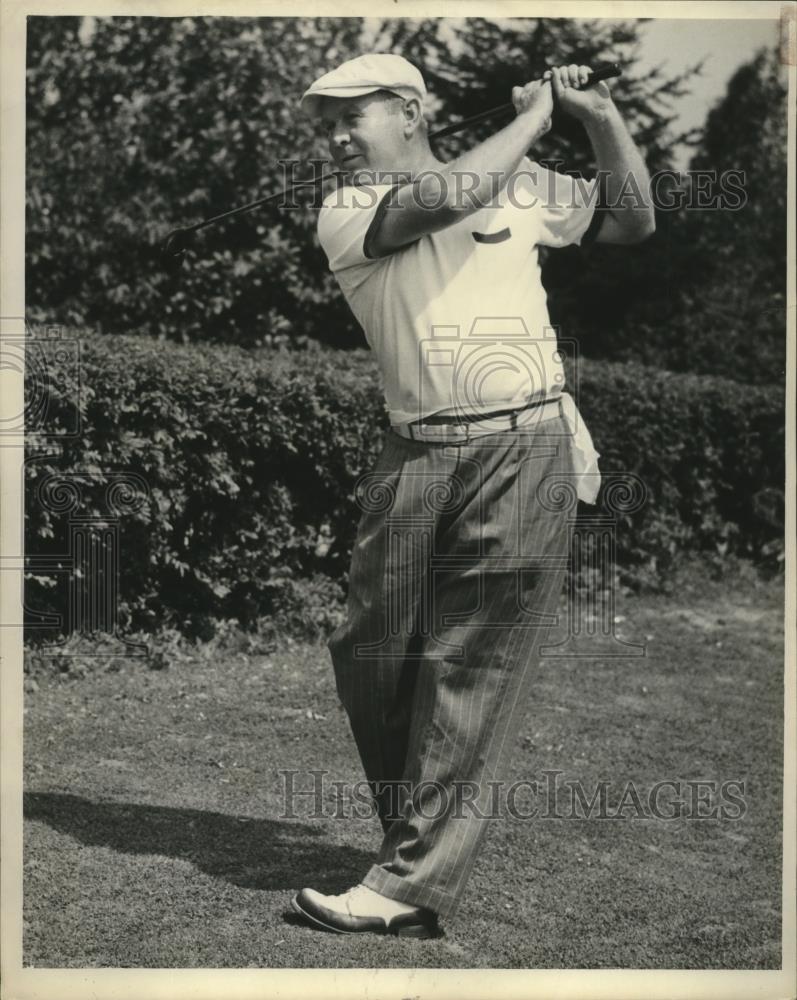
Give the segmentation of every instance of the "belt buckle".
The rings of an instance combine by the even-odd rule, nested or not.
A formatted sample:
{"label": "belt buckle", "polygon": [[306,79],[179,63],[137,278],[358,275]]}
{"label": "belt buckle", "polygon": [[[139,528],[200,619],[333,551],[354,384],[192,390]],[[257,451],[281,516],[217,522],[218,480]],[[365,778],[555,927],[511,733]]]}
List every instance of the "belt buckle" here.
{"label": "belt buckle", "polygon": [[430,429],[435,425],[424,425],[424,421],[420,420],[411,422],[406,425],[407,430],[410,440],[422,443],[427,443],[441,437],[446,428],[441,428],[440,432],[436,433]]}
{"label": "belt buckle", "polygon": [[414,441],[424,442],[455,443],[466,444],[477,437],[507,430],[516,431],[520,425],[519,420],[524,408],[519,408],[510,413],[501,416],[458,424],[426,424],[421,420],[402,425],[403,435]]}
{"label": "belt buckle", "polygon": [[413,440],[430,443],[467,443],[472,436],[470,425],[442,424],[438,425],[434,424],[425,425],[420,421],[418,426],[413,424],[408,425]]}

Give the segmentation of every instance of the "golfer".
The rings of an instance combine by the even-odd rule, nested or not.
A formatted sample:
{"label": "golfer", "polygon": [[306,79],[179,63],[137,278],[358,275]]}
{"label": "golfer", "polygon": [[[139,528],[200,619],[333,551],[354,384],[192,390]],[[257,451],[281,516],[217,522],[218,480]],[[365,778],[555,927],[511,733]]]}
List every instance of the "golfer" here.
{"label": "golfer", "polygon": [[[329,639],[338,693],[346,710],[384,835],[378,855],[358,885],[337,896],[303,888],[292,904],[312,925],[343,933],[368,932],[434,937],[458,904],[490,823],[501,810],[496,798],[527,708],[536,665],[560,597],[568,556],[567,508],[556,497],[568,483],[581,499],[594,503],[599,485],[597,454],[565,384],[539,273],[538,249],[588,242],[637,243],[654,231],[648,171],[603,82],[588,88],[589,68],[575,65],[550,69],[543,79],[511,91],[516,114],[511,123],[450,163],[438,160],[427,141],[424,81],[418,69],[397,54],[369,54],[349,61],[317,80],[303,95],[302,108],[323,124],[333,161],[347,180],[326,198],[317,219],[320,246],[378,361],[391,427],[376,468],[359,483],[361,514],[350,572],[347,620]],[[594,148],[599,180],[588,182],[543,168],[527,155],[549,127],[554,104],[581,121]]]}

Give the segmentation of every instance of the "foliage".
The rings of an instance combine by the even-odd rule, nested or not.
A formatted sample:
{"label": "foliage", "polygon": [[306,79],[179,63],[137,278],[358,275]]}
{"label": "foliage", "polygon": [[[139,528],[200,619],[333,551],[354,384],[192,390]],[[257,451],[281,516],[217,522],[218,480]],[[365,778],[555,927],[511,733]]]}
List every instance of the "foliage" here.
{"label": "foliage", "polygon": [[684,312],[689,311],[699,331],[697,369],[704,371],[714,362],[716,369],[746,381],[785,381],[787,170],[787,79],[775,51],[763,50],[733,75],[725,96],[711,112],[691,165],[694,170],[739,170],[744,176],[745,204],[737,211],[692,213],[684,220],[691,278],[680,291]]}
{"label": "foliage", "polygon": [[[553,255],[547,274],[551,309],[565,329],[583,331],[583,349],[589,356],[638,361],[675,370],[720,375],[747,383],[785,382],[787,173],[786,148],[786,80],[775,51],[763,50],[734,74],[722,99],[710,113],[690,164],[690,173],[671,194],[673,204],[682,199],[684,208],[657,212],[657,233],[643,245],[636,248],[595,246],[587,255],[570,249]],[[702,185],[706,204],[732,186],[743,189],[742,204],[701,208],[697,188]],[[742,182],[729,179],[732,170]]]}
{"label": "foliage", "polygon": [[[147,501],[122,518],[120,585],[136,627],[174,616],[184,629],[201,633],[205,619],[239,617],[244,624],[275,610],[292,578],[322,571],[340,576],[349,556],[354,480],[375,449],[366,414],[378,406],[376,394],[350,367],[334,371],[308,354],[302,370],[264,358],[254,364],[247,352],[197,347],[185,350],[137,337],[87,338],[83,361],[84,401],[80,436],[64,442],[60,461],[31,449],[28,461],[27,553],[42,555],[70,550],[57,477],[65,475],[82,493],[80,516],[110,519],[109,492],[114,469],[142,478]],[[51,399],[50,420],[58,422],[60,408],[72,402],[61,397]]]}
{"label": "foliage", "polygon": [[27,282],[30,319],[90,325],[106,331],[137,330],[189,341],[221,335],[225,341],[252,344],[311,338],[330,343],[356,342],[354,324],[314,241],[315,213],[309,206],[262,210],[204,231],[191,267],[166,274],[155,250],[170,229],[211,216],[279,187],[290,168],[280,160],[298,159],[297,176],[311,176],[303,161],[320,153],[312,123],[297,114],[297,97],[325,66],[350,55],[361,28],[357,19],[120,17],[92,19],[33,17],[28,19],[27,216]]}
{"label": "foliage", "polygon": [[[38,612],[65,610],[63,580],[74,556],[69,534],[76,518],[118,524],[122,626],[145,630],[166,626],[206,639],[213,633],[213,621],[235,619],[248,628],[264,616],[294,621],[299,610],[298,580],[314,580],[314,619],[334,612],[335,583],[344,583],[357,522],[356,482],[374,463],[385,427],[385,415],[373,362],[365,352],[299,353],[172,345],[140,336],[89,336],[83,338],[81,434],[39,450],[31,443],[27,460],[26,551],[33,560],[48,557],[62,568],[30,576],[27,595],[33,626]],[[751,388],[742,395],[734,382],[654,371],[637,365],[584,362],[580,372],[580,406],[593,434],[605,473],[635,473],[645,484],[649,499],[641,511],[620,518],[617,561],[626,573],[664,575],[682,551],[739,554],[773,562],[783,531],[783,393],[777,387]],[[112,504],[115,473],[140,477],[141,503],[130,502],[121,516]],[[48,428],[65,427],[73,394],[54,383],[49,401]],[[70,507],[69,490],[82,494]]]}

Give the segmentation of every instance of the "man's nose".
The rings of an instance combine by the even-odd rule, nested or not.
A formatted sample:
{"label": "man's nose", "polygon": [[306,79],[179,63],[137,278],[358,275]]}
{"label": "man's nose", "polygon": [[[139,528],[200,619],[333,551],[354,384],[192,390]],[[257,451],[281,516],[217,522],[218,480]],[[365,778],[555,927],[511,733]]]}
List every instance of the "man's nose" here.
{"label": "man's nose", "polygon": [[333,129],[331,135],[330,140],[333,146],[338,147],[343,147],[350,142],[350,130],[342,126]]}

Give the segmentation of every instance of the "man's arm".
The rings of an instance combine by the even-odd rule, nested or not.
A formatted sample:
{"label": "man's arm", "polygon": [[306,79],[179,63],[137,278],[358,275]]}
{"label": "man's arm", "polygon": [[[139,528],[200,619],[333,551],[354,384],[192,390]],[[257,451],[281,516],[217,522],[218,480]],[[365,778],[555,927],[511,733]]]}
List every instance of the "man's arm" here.
{"label": "man's arm", "polygon": [[[518,115],[510,124],[452,162],[443,164],[401,187],[390,196],[390,207],[380,215],[376,231],[370,234],[368,243],[371,256],[384,256],[428,234],[444,229],[488,204],[505,186],[535,140],[549,129],[553,103],[551,82],[533,81],[524,87],[513,88],[512,97]],[[463,178],[467,180],[467,193],[463,193]]]}
{"label": "man's arm", "polygon": [[582,121],[595,152],[601,187],[602,221],[595,242],[626,244],[641,242],[655,231],[655,218],[650,189],[650,177],[643,159],[611,98],[608,87],[601,81],[585,91],[578,88],[588,79],[583,67],[571,66],[552,70],[553,91],[562,110]]}
{"label": "man's arm", "polygon": [[[544,81],[535,81],[522,88],[513,88],[512,97],[517,113],[513,122],[471,150],[414,183],[404,185],[391,195],[390,208],[379,215],[377,227],[369,237],[369,254],[382,257],[428,234],[443,230],[488,204],[504,187],[534,142],[549,129],[554,93],[564,111],[582,120],[595,151],[603,189],[601,200],[603,217],[596,241],[611,243],[639,243],[656,229],[650,190],[650,179],[644,161],[612,101],[608,87],[602,81],[583,91],[579,88],[589,80],[589,68],[576,65],[549,70]],[[463,178],[467,179],[467,193],[463,193]],[[626,197],[622,205],[619,196],[625,191]]]}

